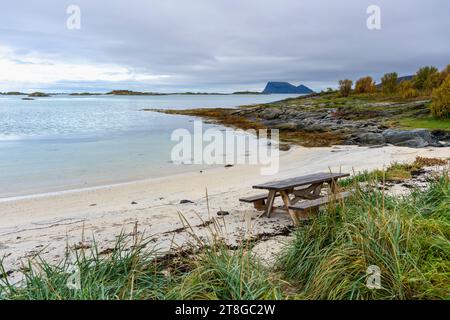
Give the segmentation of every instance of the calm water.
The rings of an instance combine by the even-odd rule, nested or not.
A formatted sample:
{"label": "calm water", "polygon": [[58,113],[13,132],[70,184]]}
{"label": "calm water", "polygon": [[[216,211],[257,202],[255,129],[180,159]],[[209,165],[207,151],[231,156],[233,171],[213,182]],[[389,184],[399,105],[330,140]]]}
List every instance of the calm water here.
{"label": "calm water", "polygon": [[175,142],[170,141],[172,130],[179,128],[192,129],[192,117],[175,116],[139,111],[144,108],[162,108],[233,107],[246,104],[269,102],[286,98],[293,95],[212,95],[204,96],[182,95],[158,96],[96,96],[76,97],[63,95],[26,101],[16,96],[0,96],[0,198],[102,185],[161,176],[194,169],[188,165],[177,165],[170,162],[171,149]]}

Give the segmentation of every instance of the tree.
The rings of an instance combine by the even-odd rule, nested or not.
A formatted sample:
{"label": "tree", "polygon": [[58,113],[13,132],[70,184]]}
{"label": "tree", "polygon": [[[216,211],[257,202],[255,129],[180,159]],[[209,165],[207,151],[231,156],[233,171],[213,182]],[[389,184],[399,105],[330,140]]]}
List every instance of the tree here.
{"label": "tree", "polygon": [[441,82],[442,84],[445,80],[450,74],[450,64],[445,67],[447,68],[444,68],[441,72]]}
{"label": "tree", "polygon": [[341,96],[346,97],[350,95],[352,89],[353,81],[348,79],[344,79],[339,81],[339,91]]}
{"label": "tree", "polygon": [[381,79],[381,84],[383,92],[388,94],[392,94],[396,92],[397,91],[398,83],[397,84],[398,78],[398,74],[394,72],[392,73],[388,73],[384,75]]}
{"label": "tree", "polygon": [[432,101],[430,105],[430,110],[433,115],[438,118],[450,118],[450,76],[447,76],[446,78],[439,88],[433,90]]}
{"label": "tree", "polygon": [[432,66],[428,66],[426,67],[420,68],[417,72],[414,78],[414,87],[418,90],[424,91],[426,92],[430,92],[435,88],[439,86],[440,78],[440,74],[437,68]]}
{"label": "tree", "polygon": [[368,76],[366,77],[364,77],[358,80],[355,85],[355,93],[359,93],[357,94],[364,93],[370,93],[376,91],[376,88],[375,83],[372,78],[373,77]]}
{"label": "tree", "polygon": [[398,89],[397,90],[399,94],[403,99],[407,99],[416,97],[418,95],[418,91],[414,88],[414,83],[410,80],[405,80],[407,81],[403,81],[398,85]]}

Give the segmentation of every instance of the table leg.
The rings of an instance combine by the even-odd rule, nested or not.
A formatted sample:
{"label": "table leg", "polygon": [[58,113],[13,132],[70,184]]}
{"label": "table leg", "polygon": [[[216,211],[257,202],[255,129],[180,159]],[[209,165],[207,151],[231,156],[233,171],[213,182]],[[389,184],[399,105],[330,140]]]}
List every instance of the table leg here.
{"label": "table leg", "polygon": [[275,197],[276,195],[276,191],[272,190],[269,190],[269,194],[267,199],[265,211],[264,210],[263,216],[264,214],[268,217],[270,217],[271,211],[272,213]]}
{"label": "table leg", "polygon": [[299,225],[299,221],[295,212],[291,209],[289,207],[291,204],[290,199],[288,195],[285,191],[280,191],[280,194],[281,196],[287,211],[291,217],[293,221],[295,226],[297,226]]}

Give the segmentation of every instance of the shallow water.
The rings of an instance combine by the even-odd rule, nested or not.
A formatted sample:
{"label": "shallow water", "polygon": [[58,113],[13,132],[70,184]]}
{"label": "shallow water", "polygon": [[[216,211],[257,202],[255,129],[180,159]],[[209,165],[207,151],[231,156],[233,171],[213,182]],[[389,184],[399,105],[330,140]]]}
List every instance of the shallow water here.
{"label": "shallow water", "polygon": [[174,116],[150,112],[142,112],[142,108],[166,108],[233,107],[246,104],[269,102],[284,99],[293,95],[181,95],[159,96],[84,96],[78,97],[61,95],[24,102],[19,96],[0,96],[0,197],[6,197],[24,195],[94,186],[157,177],[196,169],[203,166],[172,164],[170,157],[172,147],[175,143],[170,138],[172,131],[178,128],[192,129],[192,118],[183,116]]}

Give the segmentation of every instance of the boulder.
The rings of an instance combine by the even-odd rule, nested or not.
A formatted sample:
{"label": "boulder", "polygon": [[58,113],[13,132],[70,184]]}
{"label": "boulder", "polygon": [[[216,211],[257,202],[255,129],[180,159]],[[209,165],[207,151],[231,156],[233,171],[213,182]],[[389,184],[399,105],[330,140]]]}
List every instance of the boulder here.
{"label": "boulder", "polygon": [[386,140],[382,134],[378,133],[366,132],[368,133],[363,133],[358,135],[356,139],[357,139],[358,143],[362,145],[378,145],[385,144]]}
{"label": "boulder", "polygon": [[438,145],[439,143],[434,139],[429,131],[425,129],[405,130],[400,130],[386,129],[382,134],[388,144],[389,143],[398,146],[402,146],[415,148],[419,148],[426,147],[432,145]]}
{"label": "boulder", "polygon": [[270,120],[278,118],[282,113],[282,111],[278,109],[272,108],[271,108],[263,110],[260,114],[260,117],[265,119]]}

